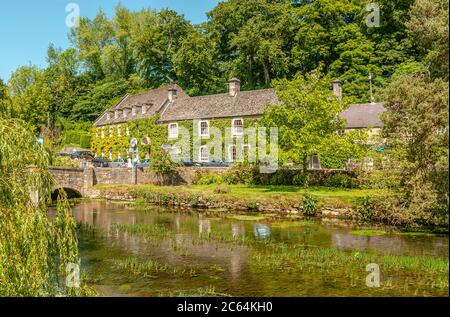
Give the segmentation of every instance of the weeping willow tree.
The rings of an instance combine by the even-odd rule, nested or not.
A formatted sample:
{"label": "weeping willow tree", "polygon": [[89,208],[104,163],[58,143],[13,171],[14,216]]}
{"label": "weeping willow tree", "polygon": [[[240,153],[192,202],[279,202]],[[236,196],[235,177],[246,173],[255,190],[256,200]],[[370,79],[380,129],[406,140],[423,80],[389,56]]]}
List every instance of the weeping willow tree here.
{"label": "weeping willow tree", "polygon": [[[52,187],[52,178],[47,169],[48,156],[36,142],[33,133],[21,120],[2,118],[0,113],[0,296],[78,296],[94,294],[86,286],[74,288],[72,284],[67,283],[67,268],[69,263],[79,264],[79,259],[76,232],[76,226],[68,202],[63,192],[59,194],[55,217],[48,217],[47,199],[51,193]],[[32,197],[39,197],[38,201]]]}

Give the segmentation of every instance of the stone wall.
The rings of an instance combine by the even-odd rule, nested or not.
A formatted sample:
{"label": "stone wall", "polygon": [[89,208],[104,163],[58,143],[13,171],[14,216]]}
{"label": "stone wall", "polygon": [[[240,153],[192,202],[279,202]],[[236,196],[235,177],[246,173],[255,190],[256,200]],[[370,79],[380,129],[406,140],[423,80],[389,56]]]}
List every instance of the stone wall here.
{"label": "stone wall", "polygon": [[[93,168],[94,185],[99,184],[133,184],[132,168]],[[206,171],[210,172],[221,173],[227,169],[225,168],[206,168],[188,167],[180,168],[180,177],[177,182],[179,184],[192,184],[198,171]],[[136,184],[153,184],[158,181],[157,177],[147,168],[138,168],[136,171]]]}

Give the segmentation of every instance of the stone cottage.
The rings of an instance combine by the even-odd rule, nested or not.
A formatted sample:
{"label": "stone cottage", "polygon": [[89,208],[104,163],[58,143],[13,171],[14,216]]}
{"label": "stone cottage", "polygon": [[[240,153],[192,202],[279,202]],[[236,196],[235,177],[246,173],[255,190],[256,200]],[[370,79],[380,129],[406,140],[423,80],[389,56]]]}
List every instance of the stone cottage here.
{"label": "stone cottage", "polygon": [[[181,87],[175,84],[134,95],[127,95],[114,107],[105,111],[94,123],[94,139],[105,139],[117,137],[127,138],[136,137],[130,133],[130,121],[154,117],[158,115],[158,124],[164,127],[166,140],[168,145],[179,137],[179,129],[182,122],[189,122],[192,127],[194,123],[197,135],[202,138],[209,138],[210,128],[213,122],[230,127],[234,138],[243,134],[244,127],[262,116],[265,108],[270,105],[280,104],[275,89],[264,89],[249,91],[240,91],[240,81],[236,78],[231,78],[228,83],[228,93],[192,97],[185,93]],[[383,126],[379,116],[384,110],[383,105],[379,103],[371,103],[367,104],[351,104],[341,115],[347,122],[347,130],[369,128],[371,133],[375,133]],[[124,148],[114,150],[105,146],[93,149],[97,156],[103,156],[110,159],[123,158],[127,156],[127,149],[124,143]],[[210,160],[208,145],[203,145],[198,148],[198,153],[193,153],[191,157],[195,161],[204,162]],[[224,157],[226,161],[233,162],[236,158],[236,148],[232,145],[225,149]],[[333,84],[333,92],[338,98],[342,98],[342,89],[340,80],[335,80]],[[139,141],[143,144],[151,144],[151,137],[140,137]],[[313,158],[311,167],[317,167]],[[146,152],[147,157],[151,154]]]}

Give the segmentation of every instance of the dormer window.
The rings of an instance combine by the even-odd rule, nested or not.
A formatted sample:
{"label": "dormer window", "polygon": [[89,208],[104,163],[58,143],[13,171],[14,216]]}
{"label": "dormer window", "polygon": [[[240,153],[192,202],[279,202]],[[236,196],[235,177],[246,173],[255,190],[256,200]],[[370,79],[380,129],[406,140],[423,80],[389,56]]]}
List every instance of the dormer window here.
{"label": "dormer window", "polygon": [[123,118],[125,119],[127,116],[127,110],[125,107],[123,110]]}
{"label": "dormer window", "polygon": [[238,118],[240,119],[233,119],[232,122],[232,135],[235,136],[242,136],[244,132],[244,123],[242,118]]}
{"label": "dormer window", "polygon": [[199,133],[200,137],[209,137],[209,121],[205,120],[203,121],[199,121]]}
{"label": "dormer window", "polygon": [[170,123],[168,127],[169,130],[168,134],[170,139],[174,139],[178,138],[178,132],[179,134],[178,127],[178,123]]}
{"label": "dormer window", "polygon": [[136,114],[136,108],[134,105],[132,108],[132,116],[135,116]]}
{"label": "dormer window", "polygon": [[106,115],[107,121],[109,121],[111,119],[109,111]]}
{"label": "dormer window", "polygon": [[117,120],[119,116],[119,112],[117,109],[114,113],[114,118]]}
{"label": "dormer window", "polygon": [[146,114],[147,107],[144,105],[142,105],[142,114]]}

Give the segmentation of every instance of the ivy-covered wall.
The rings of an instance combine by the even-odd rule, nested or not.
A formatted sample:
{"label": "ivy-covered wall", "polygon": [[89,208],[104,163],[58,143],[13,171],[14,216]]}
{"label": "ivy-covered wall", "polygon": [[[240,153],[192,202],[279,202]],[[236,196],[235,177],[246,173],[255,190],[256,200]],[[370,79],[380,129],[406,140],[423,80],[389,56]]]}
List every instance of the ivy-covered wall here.
{"label": "ivy-covered wall", "polygon": [[[139,154],[141,159],[148,155],[151,157],[151,153],[156,147],[160,147],[165,144],[175,146],[182,151],[181,157],[189,157],[191,160],[198,161],[198,153],[193,153],[194,137],[194,132],[193,128],[194,124],[194,120],[188,120],[178,121],[179,133],[177,139],[169,139],[168,132],[168,124],[159,123],[159,114],[148,118],[133,120],[120,125],[121,133],[119,137],[118,130],[118,125],[108,126],[104,126],[104,136],[102,139],[102,127],[94,127],[92,133],[92,144],[91,149],[97,156],[101,156],[102,150],[105,157],[109,158],[110,149],[112,152],[112,160],[119,157],[126,158],[130,143],[131,138],[135,137],[138,141]],[[222,152],[226,160],[228,157],[228,150],[225,141],[225,132],[227,128],[231,128],[232,119],[209,120],[210,132],[213,126],[222,132]],[[254,118],[244,118],[244,128],[253,127],[258,127],[258,120]],[[200,145],[204,145],[209,142],[213,142],[215,137],[212,132],[209,138],[199,138]],[[244,136],[243,144],[248,143],[248,136]],[[183,133],[189,133],[189,138],[183,139]],[[149,141],[148,145],[144,142],[147,137]],[[126,134],[127,126],[129,130],[129,135]],[[112,129],[112,136],[110,136],[110,126]],[[184,143],[183,140],[189,140],[189,143]],[[182,155],[188,153],[190,155]]]}
{"label": "ivy-covered wall", "polygon": [[[194,145],[195,137],[198,135],[197,131],[194,132],[194,120],[188,120],[178,121],[178,138],[169,140],[168,123],[159,123],[159,114],[148,118],[134,120],[121,124],[121,133],[119,137],[118,132],[118,125],[112,126],[112,136],[110,136],[110,126],[104,126],[104,138],[101,137],[101,127],[94,128],[92,132],[92,150],[97,156],[101,156],[102,150],[105,157],[109,158],[110,149],[112,152],[112,159],[129,157],[127,151],[130,146],[130,141],[133,137],[138,140],[139,156],[141,159],[150,157],[155,148],[165,145],[169,145],[175,147],[181,151],[179,157],[188,158],[193,161],[199,161],[198,146],[214,142],[215,136],[211,127],[216,128],[221,133],[222,139],[221,145],[222,157],[227,162],[229,158],[229,151],[227,141],[235,142],[236,136],[229,140],[225,140],[225,131],[232,126],[232,118],[209,120],[210,136],[203,138],[199,138],[195,147]],[[350,152],[354,158],[363,157],[366,153],[361,152],[361,146],[348,142],[327,144],[318,150],[319,155],[322,167],[327,168],[343,168],[348,159]],[[259,120],[256,118],[244,118],[244,128],[258,128]],[[281,166],[289,160],[293,161],[294,165],[297,165],[295,158],[285,157],[284,153],[280,149],[279,154],[279,165]],[[341,135],[343,142],[345,138],[352,138],[356,134],[367,133],[362,130]],[[244,135],[241,144],[249,144],[249,139],[248,135]],[[252,144],[252,149],[256,155],[256,159],[258,159],[258,151],[256,144]],[[248,161],[248,151],[243,151],[244,161]],[[210,157],[218,157],[218,155],[210,153]],[[188,138],[183,138],[185,133],[190,135]],[[269,140],[267,140],[267,148],[269,145]],[[129,129],[129,135],[125,132]],[[197,130],[197,120],[195,127]],[[360,135],[357,139],[361,139]]]}

